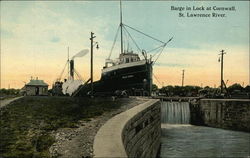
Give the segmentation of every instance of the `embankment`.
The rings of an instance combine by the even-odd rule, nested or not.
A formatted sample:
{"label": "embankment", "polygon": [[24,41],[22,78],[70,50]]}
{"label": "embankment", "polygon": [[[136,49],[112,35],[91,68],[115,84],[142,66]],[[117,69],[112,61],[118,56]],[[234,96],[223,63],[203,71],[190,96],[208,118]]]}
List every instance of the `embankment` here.
{"label": "embankment", "polygon": [[94,157],[156,157],[158,151],[160,146],[161,130],[161,109],[159,100],[154,100],[152,99],[148,101],[124,112],[119,114],[112,118],[105,124],[101,127],[95,137],[94,144]]}
{"label": "embankment", "polygon": [[223,129],[238,130],[243,131],[250,132],[250,100],[248,99],[201,99],[199,102],[190,104],[191,118],[191,124],[198,125],[204,125],[212,127],[225,128]]}

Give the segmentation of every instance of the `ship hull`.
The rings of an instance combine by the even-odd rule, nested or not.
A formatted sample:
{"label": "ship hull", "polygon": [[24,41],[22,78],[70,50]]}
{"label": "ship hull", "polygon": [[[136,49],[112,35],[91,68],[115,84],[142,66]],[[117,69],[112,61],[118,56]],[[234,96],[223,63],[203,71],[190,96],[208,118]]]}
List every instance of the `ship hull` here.
{"label": "ship hull", "polygon": [[[107,71],[103,72],[100,80],[94,83],[93,88],[94,86],[94,95],[113,95],[118,92],[125,92],[129,95],[144,95],[149,96],[151,95],[152,85],[152,63],[144,62],[146,63],[141,64],[128,66]],[[87,85],[83,87],[80,87],[80,91],[78,92],[77,96],[82,96],[90,94],[91,86],[90,84]]]}

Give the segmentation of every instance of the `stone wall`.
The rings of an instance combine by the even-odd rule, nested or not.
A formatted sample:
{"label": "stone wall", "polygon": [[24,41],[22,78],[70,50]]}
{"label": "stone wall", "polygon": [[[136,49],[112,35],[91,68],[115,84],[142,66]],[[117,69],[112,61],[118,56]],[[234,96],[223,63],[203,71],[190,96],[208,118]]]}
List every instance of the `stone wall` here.
{"label": "stone wall", "polygon": [[123,138],[123,143],[128,157],[152,157],[150,158],[156,157],[158,151],[160,146],[161,130],[161,108],[160,103],[157,102],[153,104],[153,105],[146,108],[139,113],[134,116],[125,126],[122,134]]}
{"label": "stone wall", "polygon": [[215,127],[227,129],[245,131],[250,132],[250,100],[248,99],[202,99],[196,104],[192,103],[191,105],[190,103],[191,117],[191,124],[200,125],[206,125],[211,127]]}
{"label": "stone wall", "polygon": [[95,137],[94,144],[94,157],[152,157],[156,157],[158,151],[160,147],[161,129],[161,117],[160,104],[159,100],[151,99],[145,103],[139,105],[122,113],[117,115],[109,120],[107,123],[102,126],[98,132]]}

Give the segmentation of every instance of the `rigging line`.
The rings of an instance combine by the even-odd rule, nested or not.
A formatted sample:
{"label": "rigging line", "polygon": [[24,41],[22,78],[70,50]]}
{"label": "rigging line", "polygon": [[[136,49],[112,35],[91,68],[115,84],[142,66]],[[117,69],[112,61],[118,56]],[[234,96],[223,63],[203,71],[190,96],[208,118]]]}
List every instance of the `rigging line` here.
{"label": "rigging line", "polygon": [[120,28],[120,26],[119,26],[116,33],[115,38],[112,45],[111,50],[107,59],[110,59],[112,52],[114,48],[115,44],[117,40],[117,38]]}
{"label": "rigging line", "polygon": [[[123,32],[123,52],[127,51],[126,50],[126,47],[128,39],[126,34],[127,33]],[[122,29],[123,29],[123,28],[122,27]]]}
{"label": "rigging line", "polygon": [[76,76],[74,80],[81,80],[82,81],[81,75],[80,77],[78,73],[75,68],[74,70],[74,74],[75,72]]}
{"label": "rigging line", "polygon": [[[149,53],[155,51],[160,48],[161,48],[165,45],[160,45],[160,46],[152,49],[146,52]],[[155,54],[154,53],[154,55],[155,55]]]}
{"label": "rigging line", "polygon": [[153,63],[153,65],[154,65],[162,53],[165,47],[166,46],[164,46],[159,54],[156,59]]}
{"label": "rigging line", "polygon": [[63,81],[62,81],[63,83],[66,79],[67,82],[68,78],[66,77],[68,77],[66,73],[63,77]]}
{"label": "rigging line", "polygon": [[[127,39],[128,44],[127,42],[128,51],[133,51],[132,50],[132,47],[130,47],[131,41],[130,43],[130,38],[131,38],[128,32],[128,31],[125,30],[125,26],[124,29],[126,33]],[[132,42],[133,44],[133,41]],[[138,48],[137,47],[137,49],[138,49]],[[131,50],[129,50],[129,49],[130,49]]]}
{"label": "rigging line", "polygon": [[127,43],[126,41],[126,47],[128,53],[129,51],[129,38],[127,34],[126,35],[126,39]]}
{"label": "rigging line", "polygon": [[153,72],[153,75],[157,82],[163,87],[163,85],[158,79]]}
{"label": "rigging line", "polygon": [[83,78],[76,70],[75,68],[74,71],[81,81],[86,82]]}
{"label": "rigging line", "polygon": [[126,51],[127,49],[127,53],[129,50],[129,46],[128,48],[129,42],[129,38],[127,34],[123,34],[125,35],[125,41],[127,42],[124,42],[125,48],[127,48],[123,50]]}
{"label": "rigging line", "polygon": [[[152,58],[156,56],[157,54],[161,52],[161,51],[164,46],[163,44],[162,46],[160,46],[156,52],[152,57]],[[160,48],[161,48],[161,49],[160,50]]]}
{"label": "rigging line", "polygon": [[131,38],[133,42],[136,46],[140,53],[141,51],[141,50],[131,35],[128,30],[124,27],[124,29],[128,34],[130,38]]}
{"label": "rigging line", "polygon": [[151,36],[136,29],[132,27],[125,24],[122,24],[125,26],[131,28],[129,29],[133,29],[133,30],[138,32],[146,36],[159,42],[164,44],[166,43],[162,41]]}
{"label": "rigging line", "polygon": [[128,33],[125,32],[124,34],[126,41],[127,42],[123,44],[126,46],[127,51],[129,51],[129,37]]}
{"label": "rigging line", "polygon": [[[126,40],[127,40],[126,46],[127,45],[127,51],[129,52],[131,50],[132,51],[132,47],[130,48],[130,39],[132,39],[132,42],[133,42],[132,36],[129,33],[127,30],[125,30],[126,28],[123,26],[123,28],[125,30],[124,33],[125,33],[124,35],[126,35]],[[129,49],[131,49],[129,50]],[[137,49],[138,49],[138,48]]]}
{"label": "rigging line", "polygon": [[60,81],[63,74],[68,63],[68,60],[65,64],[65,65],[63,69],[58,78]]}
{"label": "rigging line", "polygon": [[173,39],[173,37],[171,38],[163,45],[162,49],[157,58],[154,62],[153,64],[155,64],[158,59],[162,53],[167,44]]}

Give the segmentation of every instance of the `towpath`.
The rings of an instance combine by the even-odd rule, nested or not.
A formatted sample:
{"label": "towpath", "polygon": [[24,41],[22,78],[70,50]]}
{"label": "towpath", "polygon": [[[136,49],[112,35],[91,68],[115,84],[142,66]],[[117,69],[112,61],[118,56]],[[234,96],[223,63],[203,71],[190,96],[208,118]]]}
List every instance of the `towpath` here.
{"label": "towpath", "polygon": [[126,98],[122,99],[122,107],[116,110],[112,111],[106,112],[102,115],[92,119],[88,121],[79,121],[78,128],[62,128],[51,134],[55,136],[56,141],[57,142],[53,144],[50,149],[50,153],[52,157],[65,158],[73,157],[76,158],[90,158],[94,156],[93,153],[93,146],[94,138],[97,132],[102,125],[108,120],[115,115],[116,115],[133,107],[142,103],[146,102],[148,99],[144,98]]}
{"label": "towpath", "polygon": [[22,95],[21,97],[17,97],[8,99],[0,100],[0,108],[1,108],[9,104],[14,101],[23,97]]}

